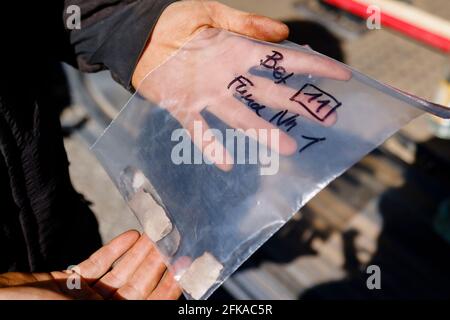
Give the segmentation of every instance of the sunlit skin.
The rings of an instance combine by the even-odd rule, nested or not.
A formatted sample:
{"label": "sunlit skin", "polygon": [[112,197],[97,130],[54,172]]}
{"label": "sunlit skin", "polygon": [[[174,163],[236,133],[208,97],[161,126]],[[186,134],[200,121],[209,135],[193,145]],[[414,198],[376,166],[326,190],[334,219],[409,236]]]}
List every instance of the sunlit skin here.
{"label": "sunlit skin", "polygon": [[[277,128],[256,114],[233,96],[233,92],[226,87],[235,76],[241,74],[247,77],[250,69],[259,66],[260,61],[273,53],[274,47],[235,36],[224,37],[222,42],[214,38],[214,31],[210,28],[218,28],[256,39],[271,42],[279,42],[285,40],[289,33],[287,26],[280,22],[269,18],[239,11],[213,1],[182,1],[171,4],[163,13],[155,27],[148,44],[137,65],[132,82],[141,95],[169,111],[194,138],[194,122],[200,122],[205,131],[210,128],[200,112],[207,106],[207,110],[232,128],[243,129],[263,129],[269,131]],[[352,74],[345,68],[331,60],[315,54],[282,48],[278,49],[283,57],[283,61],[278,62],[286,72],[284,78],[275,83],[271,80],[260,76],[252,78],[251,94],[259,98],[258,102],[275,109],[284,110],[315,120],[310,114],[289,99],[296,91],[284,85],[286,79],[295,74],[310,75],[338,80],[348,80]],[[260,141],[282,155],[293,155],[298,149],[296,141],[280,129],[279,142]],[[222,170],[227,171],[232,168],[229,152],[217,141],[212,139],[208,141],[193,141],[204,153],[210,144],[214,144],[217,151],[224,156],[216,157],[223,162],[212,161]],[[322,125],[332,125],[336,120],[334,113]],[[183,45],[183,54],[173,55]],[[192,12],[189,16],[196,19],[185,19],[185,12]],[[279,77],[273,69],[269,71]],[[322,114],[328,112],[324,107]],[[211,30],[202,33],[206,28]],[[151,75],[145,78],[151,70]],[[185,43],[194,38],[192,42]]]}
{"label": "sunlit skin", "polygon": [[[11,272],[0,275],[0,299],[97,299],[176,299],[180,296],[181,291],[171,272],[168,272],[160,254],[147,236],[141,235],[136,231],[128,231],[117,237],[97,251],[71,271],[56,271],[45,273],[27,273]],[[74,288],[67,284],[69,276],[74,280],[74,269],[79,272],[81,289]]]}

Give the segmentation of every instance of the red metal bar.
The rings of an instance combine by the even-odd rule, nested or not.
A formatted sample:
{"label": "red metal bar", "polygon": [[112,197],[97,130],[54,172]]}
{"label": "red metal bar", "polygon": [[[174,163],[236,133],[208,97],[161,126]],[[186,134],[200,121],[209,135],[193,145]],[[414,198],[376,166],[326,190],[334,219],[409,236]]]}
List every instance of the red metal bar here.
{"label": "red metal bar", "polygon": [[[417,40],[437,48],[445,52],[450,52],[450,40],[444,37],[400,19],[390,14],[385,13],[382,11],[380,12],[381,24],[384,26],[389,27]],[[367,19],[372,14],[367,12],[368,5],[351,0],[324,0],[327,4],[333,5],[351,13]]]}

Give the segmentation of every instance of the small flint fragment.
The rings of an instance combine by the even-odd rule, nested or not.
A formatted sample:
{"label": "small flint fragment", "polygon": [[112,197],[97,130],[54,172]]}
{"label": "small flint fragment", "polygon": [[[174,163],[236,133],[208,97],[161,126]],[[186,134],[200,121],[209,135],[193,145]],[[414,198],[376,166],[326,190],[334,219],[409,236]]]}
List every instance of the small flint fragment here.
{"label": "small flint fragment", "polygon": [[165,213],[164,209],[158,205],[151,195],[141,190],[134,194],[129,201],[129,205],[134,212],[140,217],[144,217],[143,226],[146,233],[153,242],[156,242],[160,240],[168,234],[169,234],[172,229],[172,224],[170,220]]}
{"label": "small flint fragment", "polygon": [[145,232],[153,242],[157,242],[163,238],[171,232],[173,228],[172,222],[168,216],[160,198],[149,181],[141,171],[133,167],[128,167],[122,172],[121,181],[121,186],[126,194],[130,208],[133,210],[143,226]]}
{"label": "small flint fragment", "polygon": [[194,260],[188,269],[184,272],[179,281],[182,288],[193,298],[197,300],[201,298],[208,290],[212,285],[217,282],[220,275],[221,270],[223,269],[223,265],[219,262],[217,260],[214,256],[207,252],[206,251],[203,255]]}

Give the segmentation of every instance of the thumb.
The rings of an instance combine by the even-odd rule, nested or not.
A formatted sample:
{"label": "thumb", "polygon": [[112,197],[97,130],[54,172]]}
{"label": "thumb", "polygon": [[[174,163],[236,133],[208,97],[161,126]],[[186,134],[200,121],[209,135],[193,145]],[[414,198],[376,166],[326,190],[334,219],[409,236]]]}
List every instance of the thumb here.
{"label": "thumb", "polygon": [[218,2],[213,1],[211,2],[204,2],[206,8],[212,20],[213,27],[220,28],[260,40],[274,42],[279,42],[285,40],[289,34],[289,29],[284,23],[264,16],[248,13],[234,9]]}

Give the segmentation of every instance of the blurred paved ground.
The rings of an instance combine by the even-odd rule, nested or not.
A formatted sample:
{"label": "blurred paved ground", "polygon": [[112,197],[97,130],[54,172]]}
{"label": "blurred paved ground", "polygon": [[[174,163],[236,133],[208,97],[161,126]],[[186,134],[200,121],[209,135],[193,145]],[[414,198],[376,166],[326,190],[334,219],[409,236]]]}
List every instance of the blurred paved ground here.
{"label": "blurred paved ground", "polygon": [[97,161],[94,155],[88,149],[87,144],[78,137],[74,136],[65,140],[65,145],[69,156],[71,177],[76,189],[84,195],[86,199],[92,202],[92,209],[96,215],[100,225],[100,231],[103,241],[106,242],[122,232],[131,229],[136,229],[140,230],[140,226],[137,220],[124,201],[104,170]]}

